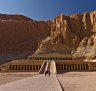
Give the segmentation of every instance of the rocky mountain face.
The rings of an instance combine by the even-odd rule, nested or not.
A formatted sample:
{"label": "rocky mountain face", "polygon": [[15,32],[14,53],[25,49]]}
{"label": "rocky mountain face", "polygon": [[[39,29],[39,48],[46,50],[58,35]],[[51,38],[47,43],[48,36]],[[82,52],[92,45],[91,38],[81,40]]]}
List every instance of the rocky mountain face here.
{"label": "rocky mountain face", "polygon": [[[58,51],[63,50],[68,52],[69,53],[68,51],[73,52],[74,54],[75,50],[78,54],[80,53],[79,57],[80,56],[86,56],[82,53],[86,50],[89,50],[90,47],[89,47],[86,49],[87,44],[85,47],[84,45],[84,51],[80,45],[82,45],[82,41],[87,38],[91,43],[91,40],[90,39],[96,40],[93,38],[95,36],[96,28],[96,11],[93,12],[81,14],[75,14],[68,16],[64,16],[66,15],[61,14],[61,16],[58,16],[52,21],[51,26],[51,31],[50,36],[49,36],[44,40],[41,42],[40,43],[39,47],[37,51],[37,53],[39,53],[43,51],[44,52],[49,52],[49,50],[54,50]],[[95,43],[94,42],[92,46],[92,50],[96,47]],[[89,37],[92,36],[92,35],[94,36],[91,38]],[[89,42],[87,43],[89,46]],[[79,48],[77,47],[80,46]],[[80,51],[81,49],[82,51]],[[75,53],[74,55],[76,55]]]}
{"label": "rocky mountain face", "polygon": [[93,35],[89,37],[85,37],[80,43],[77,49],[75,54],[72,56],[77,57],[86,57],[87,59],[91,59],[96,57],[96,33],[93,34]]}
{"label": "rocky mountain face", "polygon": [[75,53],[74,56],[79,57],[87,56],[93,54],[95,55],[96,51],[96,11],[93,12],[81,14],[75,14],[68,16],[66,16],[62,14],[61,15],[56,17],[53,21],[35,21],[31,19],[21,15],[7,15],[1,14],[0,17],[0,55],[5,55],[12,54],[17,53],[15,54],[21,53],[21,54],[25,52],[38,53],[54,52],[69,53]]}
{"label": "rocky mountain face", "polygon": [[38,46],[39,41],[43,40],[44,39],[48,36],[49,36],[50,32],[50,22],[40,21],[35,21],[31,19],[21,15],[7,15],[1,14],[0,17],[0,56],[4,55],[15,54],[21,53],[21,54],[25,52],[29,52],[30,51],[32,53],[34,53],[36,50]]}
{"label": "rocky mountain face", "polygon": [[15,15],[11,15],[5,14],[0,14],[0,20],[9,20],[22,21],[34,21],[32,19],[27,17],[23,15],[17,15],[19,14]]}

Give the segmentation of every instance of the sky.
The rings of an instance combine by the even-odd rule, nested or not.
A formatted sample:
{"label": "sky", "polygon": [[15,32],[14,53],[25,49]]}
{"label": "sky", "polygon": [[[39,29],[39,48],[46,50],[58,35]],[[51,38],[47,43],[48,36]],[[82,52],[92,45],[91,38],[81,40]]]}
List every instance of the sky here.
{"label": "sky", "polygon": [[54,18],[62,13],[64,13],[66,15],[74,14],[75,13],[79,13],[90,12],[96,10],[96,0],[0,0],[0,13],[3,14],[19,14],[24,15],[31,18],[35,20],[53,20]]}

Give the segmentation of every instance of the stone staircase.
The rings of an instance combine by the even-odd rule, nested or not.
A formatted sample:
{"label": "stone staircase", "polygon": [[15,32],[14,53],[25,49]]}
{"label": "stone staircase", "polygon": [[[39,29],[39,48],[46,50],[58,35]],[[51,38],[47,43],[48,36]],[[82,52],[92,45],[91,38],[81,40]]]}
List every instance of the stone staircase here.
{"label": "stone staircase", "polygon": [[44,63],[42,65],[40,70],[39,71],[40,74],[42,74],[46,71],[49,70],[51,74],[56,74],[57,73],[56,69],[56,65],[54,60],[50,60],[52,61],[44,61]]}
{"label": "stone staircase", "polygon": [[47,63],[48,62],[44,61],[39,71],[39,74],[43,74],[45,70]]}

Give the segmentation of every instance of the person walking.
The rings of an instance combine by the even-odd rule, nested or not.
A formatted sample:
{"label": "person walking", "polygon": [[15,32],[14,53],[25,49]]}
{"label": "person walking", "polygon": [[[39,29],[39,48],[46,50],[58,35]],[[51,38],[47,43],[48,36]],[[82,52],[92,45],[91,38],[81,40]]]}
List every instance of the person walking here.
{"label": "person walking", "polygon": [[50,78],[50,69],[48,72]]}
{"label": "person walking", "polygon": [[47,69],[44,73],[45,74],[45,78],[48,73]]}

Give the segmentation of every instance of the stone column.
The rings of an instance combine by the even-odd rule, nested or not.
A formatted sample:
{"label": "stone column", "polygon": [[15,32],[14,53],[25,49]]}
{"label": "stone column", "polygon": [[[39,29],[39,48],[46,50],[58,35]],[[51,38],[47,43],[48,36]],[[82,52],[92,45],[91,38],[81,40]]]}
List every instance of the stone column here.
{"label": "stone column", "polygon": [[35,66],[35,71],[36,69],[36,64]]}
{"label": "stone column", "polygon": [[91,63],[91,62],[88,63],[88,68],[90,69],[87,69],[91,71],[92,70]]}
{"label": "stone column", "polygon": [[59,68],[60,70],[61,72],[61,63]]}
{"label": "stone column", "polygon": [[16,64],[15,66],[15,70],[17,70],[18,69]]}
{"label": "stone column", "polygon": [[11,64],[9,67],[9,70],[13,69],[12,68]]}
{"label": "stone column", "polygon": [[81,64],[79,64],[79,70],[81,70]]}
{"label": "stone column", "polygon": [[62,64],[60,64],[60,70],[62,70]]}
{"label": "stone column", "polygon": [[22,70],[22,65],[20,65],[20,70]]}
{"label": "stone column", "polygon": [[87,70],[87,67],[85,63],[85,70]]}
{"label": "stone column", "polygon": [[67,67],[68,65],[66,63],[66,70],[68,70]]}
{"label": "stone column", "polygon": [[28,72],[28,65],[26,65],[26,69]]}
{"label": "stone column", "polygon": [[84,65],[83,63],[82,69],[84,70]]}
{"label": "stone column", "polygon": [[30,65],[30,70],[33,70],[33,65]]}
{"label": "stone column", "polygon": [[38,66],[38,71],[39,69],[39,64]]}
{"label": "stone column", "polygon": [[70,69],[70,63],[69,65],[69,71]]}
{"label": "stone column", "polygon": [[27,70],[29,71],[30,70],[29,67],[29,63],[27,66]]}
{"label": "stone column", "polygon": [[73,71],[74,69],[74,63],[73,65]]}
{"label": "stone column", "polygon": [[76,64],[77,66],[77,71],[78,69],[78,64]]}
{"label": "stone column", "polygon": [[14,65],[14,70],[16,70],[16,65]]}
{"label": "stone column", "polygon": [[69,64],[67,64],[67,70],[69,70]]}
{"label": "stone column", "polygon": [[64,70],[64,63],[62,68],[63,68],[62,70],[64,71]]}
{"label": "stone column", "polygon": [[86,70],[90,70],[87,68],[89,68],[87,63],[86,66]]}
{"label": "stone column", "polygon": [[58,70],[60,70],[60,66],[59,68],[60,65],[58,63]]}
{"label": "stone column", "polygon": [[71,64],[71,70],[73,70],[73,64]]}
{"label": "stone column", "polygon": [[71,64],[71,70],[73,70],[73,64]]}
{"label": "stone column", "polygon": [[36,65],[36,70],[38,70],[38,65]]}
{"label": "stone column", "polygon": [[31,70],[33,70],[33,65],[30,66],[32,67]]}
{"label": "stone column", "polygon": [[69,64],[69,70],[71,70],[71,64]]}
{"label": "stone column", "polygon": [[20,64],[19,66],[19,71],[20,69]]}
{"label": "stone column", "polygon": [[10,65],[9,68],[9,70],[12,70],[12,65]]}
{"label": "stone column", "polygon": [[83,70],[83,64],[81,64],[81,70]]}
{"label": "stone column", "polygon": [[74,67],[76,71],[77,69],[77,64],[74,64]]}
{"label": "stone column", "polygon": [[83,70],[85,70],[85,63],[83,66]]}
{"label": "stone column", "polygon": [[17,71],[18,69],[18,64],[17,66]]}
{"label": "stone column", "polygon": [[84,68],[85,64],[83,64],[83,70],[86,69]]}
{"label": "stone column", "polygon": [[41,66],[40,64],[39,66],[39,70],[40,70]]}
{"label": "stone column", "polygon": [[21,69],[22,71],[23,69],[23,64]]}
{"label": "stone column", "polygon": [[69,68],[67,69],[71,70],[70,67],[71,69],[71,65],[69,63]]}
{"label": "stone column", "polygon": [[65,70],[65,64],[63,64],[63,70]]}
{"label": "stone column", "polygon": [[83,70],[83,64],[81,64],[81,70]]}
{"label": "stone column", "polygon": [[29,65],[29,70],[31,70],[31,65]]}
{"label": "stone column", "polygon": [[23,64],[22,66],[22,71],[23,69]]}
{"label": "stone column", "polygon": [[27,67],[26,66],[25,64],[25,71]]}
{"label": "stone column", "polygon": [[37,66],[36,68],[38,71],[38,65],[35,66]]}

